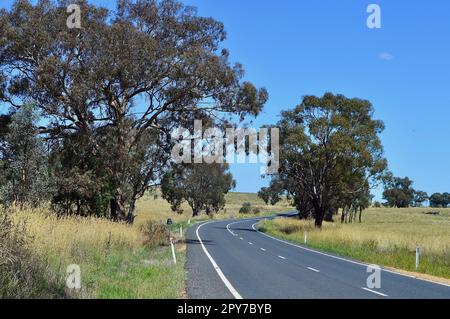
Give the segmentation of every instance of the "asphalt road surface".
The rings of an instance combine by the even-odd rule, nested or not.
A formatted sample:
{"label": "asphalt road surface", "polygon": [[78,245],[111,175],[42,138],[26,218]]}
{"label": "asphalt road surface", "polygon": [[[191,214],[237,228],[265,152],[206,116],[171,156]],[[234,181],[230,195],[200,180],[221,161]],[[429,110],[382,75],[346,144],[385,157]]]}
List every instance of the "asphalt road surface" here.
{"label": "asphalt road surface", "polygon": [[381,288],[368,287],[367,278],[374,273],[368,271],[368,265],[363,263],[332,255],[282,241],[258,232],[255,225],[261,218],[254,219],[211,222],[193,226],[187,232],[188,249],[187,258],[188,280],[187,289],[189,298],[196,299],[353,299],[387,298],[402,299],[429,298],[450,299],[450,286],[417,279],[382,269],[380,273]]}

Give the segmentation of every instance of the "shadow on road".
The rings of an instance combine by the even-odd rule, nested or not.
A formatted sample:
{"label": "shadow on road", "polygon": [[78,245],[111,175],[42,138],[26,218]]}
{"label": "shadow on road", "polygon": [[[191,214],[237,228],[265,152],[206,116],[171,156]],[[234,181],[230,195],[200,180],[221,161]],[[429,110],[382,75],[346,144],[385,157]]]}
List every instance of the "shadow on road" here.
{"label": "shadow on road", "polygon": [[[230,228],[231,231],[242,231],[255,232],[255,230],[250,228],[251,229],[247,228]],[[221,227],[214,227],[217,229],[227,230],[227,228]]]}
{"label": "shadow on road", "polygon": [[[186,239],[185,243],[188,244],[195,244],[199,245],[201,244],[199,240],[193,239]],[[204,240],[202,239],[203,244],[206,245],[217,245],[212,241],[208,240]]]}

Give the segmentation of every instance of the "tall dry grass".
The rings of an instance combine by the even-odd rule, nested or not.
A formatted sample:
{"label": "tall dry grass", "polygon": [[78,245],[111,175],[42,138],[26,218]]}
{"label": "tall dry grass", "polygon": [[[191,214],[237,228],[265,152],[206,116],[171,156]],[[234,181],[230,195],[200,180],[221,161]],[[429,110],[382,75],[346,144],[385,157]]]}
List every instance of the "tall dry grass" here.
{"label": "tall dry grass", "polygon": [[[137,227],[113,222],[104,219],[75,217],[57,217],[48,207],[34,208],[26,208],[12,207],[3,211],[3,215],[11,225],[9,235],[2,231],[1,260],[11,260],[6,265],[10,266],[9,282],[17,281],[16,288],[3,284],[3,297],[21,298],[58,297],[92,297],[91,293],[95,289],[96,283],[91,280],[106,262],[111,252],[117,255],[118,251],[131,254],[144,246],[144,235]],[[76,293],[67,291],[65,287],[65,280],[67,267],[73,264],[79,265],[88,288]],[[27,273],[33,279],[16,280],[12,274],[11,267],[16,268],[15,273]],[[0,277],[5,278],[6,269],[2,262]],[[47,282],[40,277],[48,278]],[[3,222],[4,226],[8,222]]]}
{"label": "tall dry grass", "polygon": [[1,208],[0,211],[0,299],[6,299],[43,298],[63,298],[67,296],[64,288],[63,279],[52,271],[49,266],[40,256],[35,254],[32,248],[32,238],[29,234],[23,222],[13,221],[11,217],[11,211]]}
{"label": "tall dry grass", "polygon": [[137,229],[128,225],[114,222],[104,219],[79,217],[73,216],[59,217],[46,207],[39,208],[27,208],[23,209],[15,208],[9,210],[14,223],[24,223],[24,226],[33,239],[31,243],[32,249],[40,255],[50,259],[58,259],[63,267],[65,263],[76,263],[85,261],[87,259],[101,259],[112,249],[123,249],[132,250],[141,247],[143,242],[143,234]]}
{"label": "tall dry grass", "polygon": [[313,247],[348,256],[368,262],[415,271],[415,253],[416,245],[420,247],[422,256],[419,271],[432,275],[450,278],[450,209],[440,209],[440,216],[435,216],[424,214],[430,209],[424,208],[395,209],[391,208],[370,208],[363,213],[363,223],[345,224],[337,223],[324,223],[322,230],[314,228],[314,221],[303,221],[296,219],[280,219],[263,223],[260,226],[262,230],[292,241],[303,243],[304,239],[304,232],[308,231],[308,244]]}

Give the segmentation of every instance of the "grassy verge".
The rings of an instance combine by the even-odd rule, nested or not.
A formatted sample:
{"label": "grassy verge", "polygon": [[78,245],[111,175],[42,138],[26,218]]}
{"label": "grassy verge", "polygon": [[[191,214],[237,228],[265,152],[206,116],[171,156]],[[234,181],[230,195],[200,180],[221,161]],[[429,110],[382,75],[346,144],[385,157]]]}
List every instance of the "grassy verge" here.
{"label": "grassy verge", "polygon": [[[272,221],[263,221],[259,226],[261,231],[286,240],[301,244],[304,242],[304,232],[308,231],[308,246],[317,249],[341,255],[365,262],[381,265],[443,278],[450,279],[450,209],[441,209],[439,217],[425,214],[428,210],[424,208],[394,209],[379,208],[371,208],[365,212],[363,224],[325,223],[322,230],[315,229],[312,221],[302,221],[295,219],[280,219]],[[415,249],[417,245],[421,248],[420,268],[415,270]]]}
{"label": "grassy verge", "polygon": [[[189,225],[188,220],[192,223],[212,219],[216,220],[260,216],[293,210],[285,200],[275,206],[267,206],[254,194],[232,193],[227,195],[227,205],[220,213],[211,217],[204,215],[192,219],[189,208],[185,206],[185,213],[181,215],[172,212],[169,204],[159,196],[147,195],[138,202],[136,225],[128,225],[95,218],[62,217],[58,218],[49,208],[29,209],[11,208],[4,212],[8,219],[0,224],[0,286],[0,297],[23,298],[140,298],[183,298],[185,294],[185,269],[186,247],[182,239]],[[68,290],[65,283],[67,276],[66,270],[69,265],[80,265],[82,287],[80,291]],[[259,209],[260,213],[246,215],[238,214],[243,202],[250,202],[253,208]],[[170,246],[168,246],[169,230],[176,243],[177,265],[173,264]],[[173,225],[166,227],[167,218],[173,219]],[[180,225],[184,231],[182,236],[179,232]]]}
{"label": "grassy verge", "polygon": [[[65,290],[65,294],[56,297],[99,298],[182,298],[184,294],[185,270],[184,271],[185,250],[184,243],[177,244],[177,254],[178,262],[175,266],[172,261],[170,246],[147,245],[148,241],[141,227],[127,225],[94,218],[80,218],[72,217],[58,218],[47,209],[16,209],[10,212],[15,224],[25,223],[25,229],[32,239],[28,245],[30,250],[58,280],[58,287],[64,287],[67,267],[73,264],[80,266],[82,287],[81,291]],[[46,287],[42,286],[34,287],[35,292],[32,296],[40,296]],[[167,241],[167,234],[161,234],[166,237],[159,241]],[[16,295],[17,299],[25,296]]]}
{"label": "grassy verge", "polygon": [[110,299],[176,299],[184,297],[184,287],[185,279],[184,274],[185,254],[183,245],[177,246],[177,265],[173,264],[171,253],[169,247],[144,248],[132,253],[121,252],[112,254],[96,271],[91,271],[89,275],[86,279],[89,286],[95,287],[96,295],[97,298]]}

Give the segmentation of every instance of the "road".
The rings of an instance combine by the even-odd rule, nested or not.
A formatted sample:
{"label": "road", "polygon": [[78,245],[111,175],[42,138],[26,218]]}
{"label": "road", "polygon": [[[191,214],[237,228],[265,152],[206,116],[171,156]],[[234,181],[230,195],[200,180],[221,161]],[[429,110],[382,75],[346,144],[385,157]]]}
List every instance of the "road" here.
{"label": "road", "polygon": [[367,279],[372,273],[367,272],[368,265],[288,243],[268,236],[257,231],[255,225],[261,218],[244,220],[221,221],[195,225],[188,230],[187,237],[188,246],[187,259],[188,281],[187,285],[188,297],[194,299],[355,299],[387,298],[402,299],[450,299],[450,286],[417,279],[382,269],[380,278],[381,288],[367,287]]}

